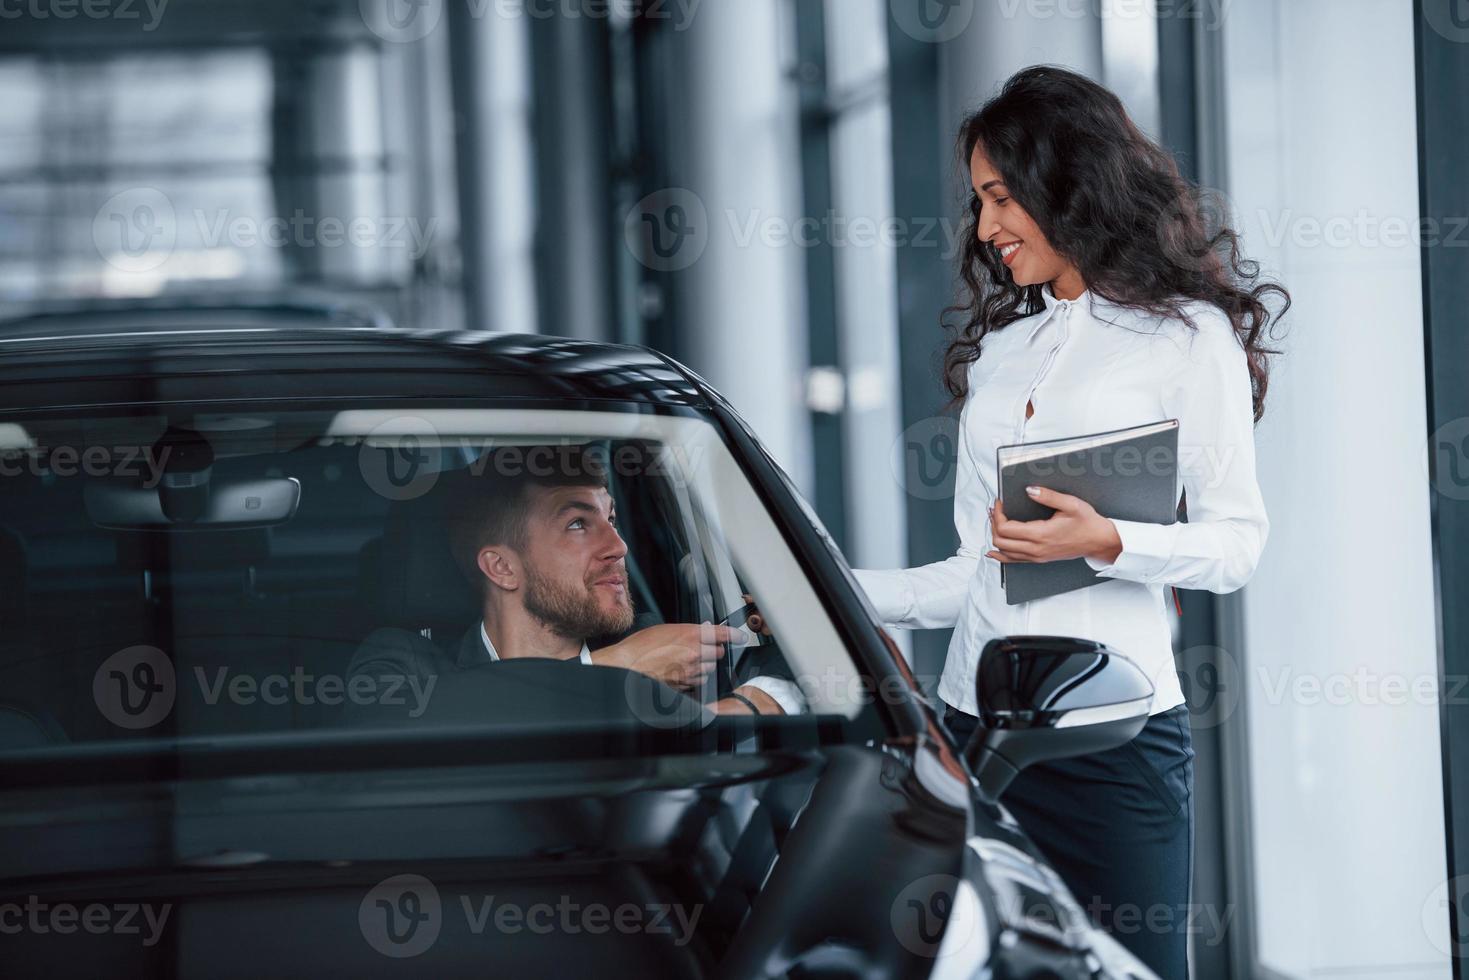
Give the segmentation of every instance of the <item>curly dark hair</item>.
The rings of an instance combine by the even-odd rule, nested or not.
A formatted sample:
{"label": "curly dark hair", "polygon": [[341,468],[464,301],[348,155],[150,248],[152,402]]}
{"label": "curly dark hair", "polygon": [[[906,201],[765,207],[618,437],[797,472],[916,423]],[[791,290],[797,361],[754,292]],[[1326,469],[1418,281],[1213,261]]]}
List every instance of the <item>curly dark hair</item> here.
{"label": "curly dark hair", "polygon": [[[1180,319],[1195,327],[1184,307],[1193,300],[1214,304],[1227,315],[1247,355],[1256,422],[1262,417],[1268,377],[1267,325],[1290,309],[1290,294],[1278,283],[1260,279],[1258,264],[1241,256],[1239,234],[1209,214],[1219,201],[1182,176],[1172,156],[1141,133],[1112,91],[1074,72],[1053,66],[1035,66],[1016,73],[997,95],[964,120],[956,145],[964,173],[977,145],[1005,181],[1007,194],[1030,215],[1055,251],[1076,267],[1089,292],[1108,301],[1159,316]],[[944,327],[954,334],[944,356],[944,381],[956,404],[968,394],[968,367],[979,358],[984,336],[1044,308],[1043,285],[1017,286],[993,245],[977,238],[980,198],[971,189],[959,272],[968,297],[944,311]],[[1272,293],[1282,302],[1274,313],[1264,301]]]}

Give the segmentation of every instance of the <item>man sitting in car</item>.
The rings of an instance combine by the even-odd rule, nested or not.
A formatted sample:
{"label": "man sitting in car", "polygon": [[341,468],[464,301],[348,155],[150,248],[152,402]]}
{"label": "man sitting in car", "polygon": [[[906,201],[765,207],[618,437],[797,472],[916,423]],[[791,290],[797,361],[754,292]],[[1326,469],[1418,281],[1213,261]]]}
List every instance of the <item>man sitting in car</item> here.
{"label": "man sitting in car", "polygon": [[[556,447],[547,456],[555,465],[533,467],[524,465],[530,449],[494,450],[473,473],[457,473],[448,482],[447,528],[455,559],[482,596],[483,616],[458,643],[454,666],[457,670],[524,656],[634,669],[696,697],[726,656],[752,638],[740,628],[706,624],[661,624],[642,629],[615,643],[591,651],[588,640],[628,633],[636,616],[626,566],[627,546],[617,529],[615,503],[608,489],[605,466],[596,454],[573,447]],[[733,671],[737,686],[709,706],[718,713],[792,714],[801,712],[804,698],[782,661],[748,658],[765,669]],[[369,641],[353,660],[352,674],[405,673],[407,652]]]}

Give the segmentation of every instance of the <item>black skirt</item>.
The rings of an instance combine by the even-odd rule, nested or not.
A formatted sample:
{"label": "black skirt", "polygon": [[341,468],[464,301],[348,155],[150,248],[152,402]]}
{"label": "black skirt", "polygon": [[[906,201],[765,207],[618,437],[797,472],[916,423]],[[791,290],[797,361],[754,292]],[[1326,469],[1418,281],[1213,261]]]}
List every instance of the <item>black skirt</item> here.
{"label": "black skirt", "polygon": [[[1193,820],[1193,752],[1186,704],[1153,715],[1132,742],[1100,753],[1036,764],[1020,772],[1000,799],[1060,875],[1093,921],[1166,980],[1187,978],[1187,936],[1202,920],[1190,903]],[[978,725],[978,719],[948,706],[943,720],[962,748]]]}

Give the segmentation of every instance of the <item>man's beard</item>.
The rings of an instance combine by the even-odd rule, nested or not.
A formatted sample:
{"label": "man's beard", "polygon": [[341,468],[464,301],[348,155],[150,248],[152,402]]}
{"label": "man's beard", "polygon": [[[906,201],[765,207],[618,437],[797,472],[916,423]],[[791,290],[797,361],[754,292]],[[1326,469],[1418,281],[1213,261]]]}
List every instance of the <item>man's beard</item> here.
{"label": "man's beard", "polygon": [[579,588],[568,587],[536,573],[530,566],[525,567],[526,584],[524,601],[527,612],[560,636],[583,642],[591,638],[624,632],[631,628],[635,616],[631,593],[624,589],[622,605],[609,612],[602,607],[593,589],[584,584]]}

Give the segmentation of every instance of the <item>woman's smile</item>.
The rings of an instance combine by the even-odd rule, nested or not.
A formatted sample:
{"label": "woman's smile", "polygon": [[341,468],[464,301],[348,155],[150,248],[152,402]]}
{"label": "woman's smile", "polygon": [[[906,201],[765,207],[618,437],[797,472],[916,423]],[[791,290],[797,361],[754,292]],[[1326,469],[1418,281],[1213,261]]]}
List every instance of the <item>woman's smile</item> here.
{"label": "woman's smile", "polygon": [[1000,245],[996,246],[1000,253],[1003,262],[1008,266],[1013,262],[1014,257],[1018,250],[1022,247],[1023,243],[1019,241],[1013,241]]}

